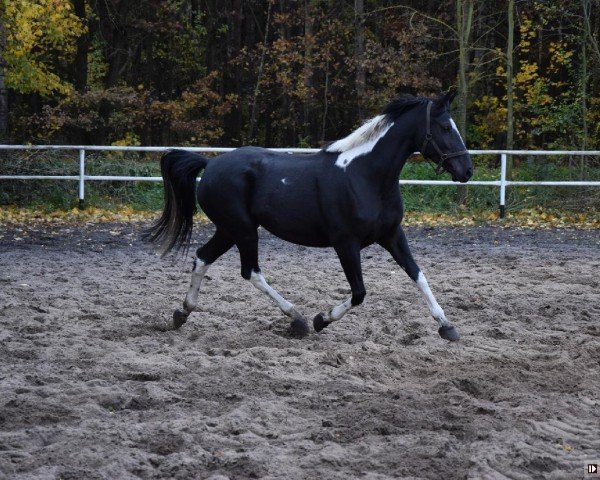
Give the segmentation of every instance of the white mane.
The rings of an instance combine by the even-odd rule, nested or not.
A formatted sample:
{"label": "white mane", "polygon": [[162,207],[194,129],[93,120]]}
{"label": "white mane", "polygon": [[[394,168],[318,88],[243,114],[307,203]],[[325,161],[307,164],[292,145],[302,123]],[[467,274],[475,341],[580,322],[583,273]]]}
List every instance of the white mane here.
{"label": "white mane", "polygon": [[326,152],[339,152],[340,154],[336,162],[337,166],[345,169],[354,158],[369,153],[375,145],[385,134],[394,123],[388,120],[387,115],[379,115],[367,121],[359,128],[346,137],[336,141],[326,148]]}
{"label": "white mane", "polygon": [[386,120],[386,115],[380,115],[366,121],[363,125],[346,137],[336,141],[327,147],[326,151],[331,152],[344,152],[361,145],[379,136],[382,130],[386,128],[389,124]]}

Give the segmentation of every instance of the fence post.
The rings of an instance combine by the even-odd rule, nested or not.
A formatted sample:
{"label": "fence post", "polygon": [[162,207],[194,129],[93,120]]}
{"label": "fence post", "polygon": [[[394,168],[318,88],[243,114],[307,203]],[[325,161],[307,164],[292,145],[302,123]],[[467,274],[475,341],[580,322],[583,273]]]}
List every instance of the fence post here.
{"label": "fence post", "polygon": [[79,152],[79,209],[85,209],[85,149],[80,149]]}
{"label": "fence post", "polygon": [[507,158],[507,154],[502,152],[501,157],[501,164],[500,187],[500,218],[505,218],[505,208],[506,186],[506,180]]}

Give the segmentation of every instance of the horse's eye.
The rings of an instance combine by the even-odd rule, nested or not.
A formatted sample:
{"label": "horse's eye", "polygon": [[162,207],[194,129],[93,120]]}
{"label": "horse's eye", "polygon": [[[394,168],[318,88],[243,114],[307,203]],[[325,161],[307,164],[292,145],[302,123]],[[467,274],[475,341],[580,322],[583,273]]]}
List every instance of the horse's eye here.
{"label": "horse's eye", "polygon": [[444,127],[443,128],[445,132],[450,132],[452,128],[451,125],[447,124],[442,126]]}

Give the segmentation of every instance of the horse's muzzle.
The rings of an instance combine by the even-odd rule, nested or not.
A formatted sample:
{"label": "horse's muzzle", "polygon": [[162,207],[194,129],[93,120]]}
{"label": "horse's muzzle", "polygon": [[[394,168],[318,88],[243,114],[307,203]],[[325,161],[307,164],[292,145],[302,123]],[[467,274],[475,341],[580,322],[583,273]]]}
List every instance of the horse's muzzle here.
{"label": "horse's muzzle", "polygon": [[470,167],[464,172],[465,173],[460,175],[455,173],[452,174],[452,180],[455,182],[466,183],[472,177],[473,173],[473,169],[474,168]]}

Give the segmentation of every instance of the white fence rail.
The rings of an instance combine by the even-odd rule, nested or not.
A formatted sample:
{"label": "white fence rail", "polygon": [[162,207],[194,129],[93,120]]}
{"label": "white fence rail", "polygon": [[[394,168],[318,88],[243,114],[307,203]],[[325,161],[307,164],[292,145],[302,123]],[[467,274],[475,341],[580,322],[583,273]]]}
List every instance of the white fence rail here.
{"label": "white fence rail", "polygon": [[[66,150],[79,152],[79,175],[4,175],[0,174],[0,180],[71,180],[78,181],[79,187],[79,201],[80,207],[84,207],[85,197],[85,181],[141,181],[158,182],[162,181],[162,177],[113,176],[85,175],[86,151],[164,152],[177,147],[165,147],[149,146],[145,147],[117,146],[37,145],[0,145],[0,150]],[[506,188],[512,186],[567,186],[572,187],[591,186],[600,187],[600,181],[511,181],[506,178],[507,159],[509,155],[514,156],[600,156],[600,151],[592,151],[558,150],[551,151],[533,150],[469,150],[470,155],[500,155],[500,172],[499,179],[495,181],[470,181],[467,185],[499,187],[499,204],[501,217],[505,216],[506,200]],[[462,185],[456,182],[435,180],[415,180],[405,179],[399,180],[399,184],[412,185]],[[216,147],[182,147],[190,151],[205,153],[224,153],[234,150],[234,148]],[[303,148],[272,148],[269,150],[293,153],[316,153],[319,149]]]}

